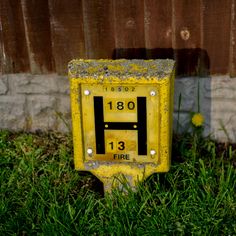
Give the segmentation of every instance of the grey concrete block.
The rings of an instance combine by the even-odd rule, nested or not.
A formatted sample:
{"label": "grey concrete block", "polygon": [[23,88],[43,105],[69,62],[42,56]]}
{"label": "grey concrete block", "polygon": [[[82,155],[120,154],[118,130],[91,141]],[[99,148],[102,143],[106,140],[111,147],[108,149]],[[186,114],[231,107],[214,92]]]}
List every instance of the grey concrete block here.
{"label": "grey concrete block", "polygon": [[228,111],[222,112],[213,112],[211,118],[211,129],[212,137],[217,140],[219,140],[222,142],[236,142],[236,113],[229,110]]}
{"label": "grey concrete block", "polygon": [[49,130],[55,130],[57,129],[56,120],[57,120],[56,115],[56,97],[52,96],[42,95],[32,95],[27,97],[27,109],[29,113],[28,121],[29,125],[31,131],[40,130],[44,131]]}
{"label": "grey concrete block", "polygon": [[225,115],[225,113],[229,113],[236,114],[236,104],[234,99],[228,98],[224,98],[220,99],[215,99],[211,101],[211,109],[210,107],[211,113],[212,115],[219,114],[221,117]]}
{"label": "grey concrete block", "polygon": [[61,95],[63,96],[58,97],[57,102],[57,113],[56,111],[57,117],[57,127],[60,132],[71,132],[72,127],[71,120],[71,112],[70,101],[70,97],[65,95]]}
{"label": "grey concrete block", "polygon": [[236,142],[236,130],[234,124],[235,126],[235,120],[233,123],[227,122],[225,123],[224,121],[220,120],[215,120],[213,121],[212,122],[212,128],[211,133],[212,138],[220,141],[221,142]]}
{"label": "grey concrete block", "polygon": [[226,99],[224,98],[235,99],[236,97],[236,80],[228,77],[229,76],[216,76],[212,78],[207,79],[208,83],[205,83],[205,96],[212,99]]}
{"label": "grey concrete block", "polygon": [[0,99],[0,129],[6,129],[13,130],[17,131],[26,129],[25,114],[25,110],[26,100],[24,96],[1,96]]}
{"label": "grey concrete block", "polygon": [[58,81],[56,81],[57,83],[58,91],[59,93],[69,95],[70,93],[70,85],[68,77],[64,76],[58,76],[56,80]]}
{"label": "grey concrete block", "polygon": [[[44,131],[53,130],[63,132],[71,132],[71,120],[69,80],[66,76],[59,76],[55,74],[43,75],[19,74],[9,75],[2,75],[0,78],[0,129],[8,129],[17,131],[22,130],[33,131],[40,129]],[[199,78],[195,77],[183,78],[179,78],[175,80],[175,97],[174,106],[175,110],[174,117],[174,129],[177,130],[178,110],[178,101],[181,93],[181,106],[179,112],[179,131],[183,132],[189,130],[191,126],[191,119],[190,112],[197,112],[197,104],[199,98],[200,104],[200,112],[205,116],[204,135],[212,134],[212,137],[221,141],[229,141],[236,142],[236,79],[225,76],[215,76],[211,78]],[[198,98],[198,87],[199,85],[200,97]]]}
{"label": "grey concrete block", "polygon": [[50,94],[57,93],[58,89],[56,81],[57,79],[57,75],[53,74],[47,75],[34,75],[24,74],[21,74],[17,75],[9,75],[9,81],[10,81],[12,85],[12,89],[15,93],[20,94]]}
{"label": "grey concrete block", "polygon": [[179,113],[179,115],[176,111],[173,115],[173,126],[174,130],[180,132],[180,133],[189,131],[189,130],[191,126],[191,118],[189,113]]}
{"label": "grey concrete block", "polygon": [[8,85],[7,76],[6,75],[2,75],[1,77],[0,75],[0,95],[3,95],[7,94],[8,90]]}
{"label": "grey concrete block", "polygon": [[[187,78],[177,79],[175,80],[174,103],[174,110],[177,111],[178,111],[179,107],[179,100],[180,102],[180,111],[184,111],[184,112],[188,111],[192,111],[194,109],[196,97],[196,90],[197,78],[193,77],[194,78]],[[181,102],[180,99],[180,95],[181,97]]]}

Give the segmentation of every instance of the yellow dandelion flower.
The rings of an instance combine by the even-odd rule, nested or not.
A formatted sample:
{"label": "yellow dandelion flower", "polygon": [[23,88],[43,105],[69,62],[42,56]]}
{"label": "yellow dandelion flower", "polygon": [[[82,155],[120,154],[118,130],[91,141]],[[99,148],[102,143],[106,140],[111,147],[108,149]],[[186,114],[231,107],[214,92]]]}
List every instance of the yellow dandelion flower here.
{"label": "yellow dandelion flower", "polygon": [[202,114],[200,113],[195,113],[192,118],[192,124],[197,127],[198,127],[202,126],[204,122],[204,118]]}

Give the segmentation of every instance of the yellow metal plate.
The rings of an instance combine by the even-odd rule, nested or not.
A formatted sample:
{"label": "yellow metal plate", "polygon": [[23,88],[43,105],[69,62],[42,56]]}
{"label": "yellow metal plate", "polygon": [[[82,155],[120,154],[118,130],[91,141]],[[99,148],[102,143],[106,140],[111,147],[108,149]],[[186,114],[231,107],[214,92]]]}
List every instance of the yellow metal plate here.
{"label": "yellow metal plate", "polygon": [[89,171],[98,177],[104,184],[105,191],[109,191],[114,184],[113,181],[123,174],[131,186],[135,186],[140,181],[157,172],[167,172],[170,167],[171,146],[174,76],[174,68],[175,64],[173,60],[85,60],[81,59],[71,61],[68,66],[69,70],[71,101],[75,169],[82,171]]}
{"label": "yellow metal plate", "polygon": [[155,84],[148,85],[144,84],[133,85],[129,84],[117,84],[113,85],[105,84],[81,84],[81,97],[83,136],[85,161],[98,161],[127,162],[150,163],[158,164],[160,158],[159,137],[160,114],[159,111],[159,85]]}

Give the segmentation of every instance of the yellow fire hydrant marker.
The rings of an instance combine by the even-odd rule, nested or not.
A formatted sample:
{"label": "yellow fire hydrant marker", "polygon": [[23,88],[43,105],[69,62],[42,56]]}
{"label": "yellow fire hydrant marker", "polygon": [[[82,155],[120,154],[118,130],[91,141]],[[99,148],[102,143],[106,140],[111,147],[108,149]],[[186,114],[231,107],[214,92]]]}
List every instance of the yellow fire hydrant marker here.
{"label": "yellow fire hydrant marker", "polygon": [[158,172],[167,172],[170,167],[172,124],[173,96],[174,78],[174,60],[74,60],[69,63],[69,76],[71,88],[71,102],[75,169],[82,171],[89,171],[96,176],[103,182],[105,191],[109,191],[114,187],[122,187],[123,180],[118,183],[121,176],[125,177],[126,183],[135,188],[138,182],[142,181],[153,173]]}

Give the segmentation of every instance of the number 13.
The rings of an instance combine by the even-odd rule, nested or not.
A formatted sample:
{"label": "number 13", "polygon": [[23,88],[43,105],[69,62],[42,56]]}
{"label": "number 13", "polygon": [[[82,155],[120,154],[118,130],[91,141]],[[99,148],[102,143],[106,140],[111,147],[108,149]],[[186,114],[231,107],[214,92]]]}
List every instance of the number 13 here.
{"label": "number 13", "polygon": [[[124,150],[125,148],[125,142],[121,141],[119,141],[118,144],[118,150]],[[114,148],[114,142],[113,141],[109,143],[111,150],[115,149]]]}

